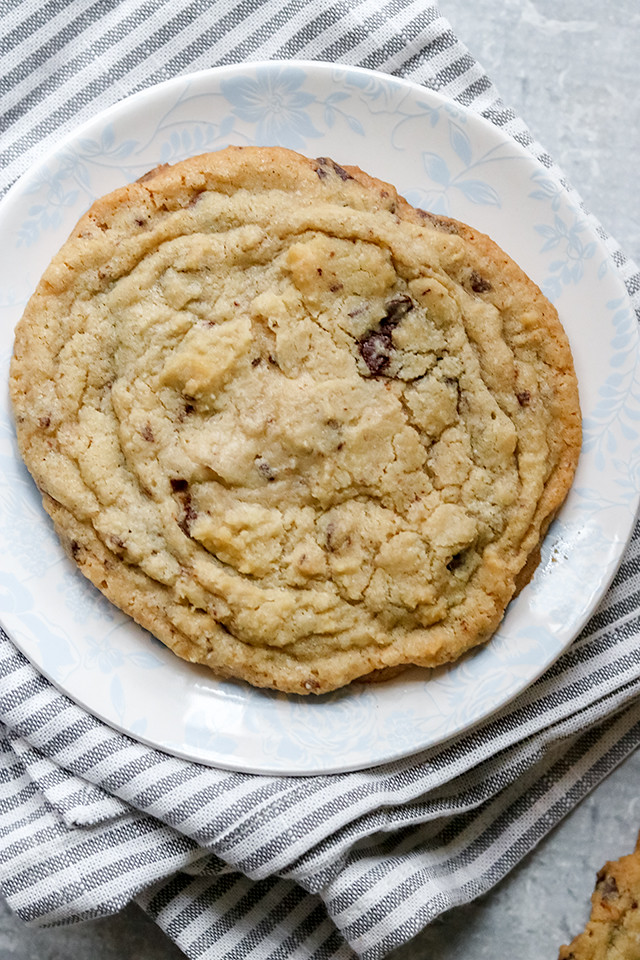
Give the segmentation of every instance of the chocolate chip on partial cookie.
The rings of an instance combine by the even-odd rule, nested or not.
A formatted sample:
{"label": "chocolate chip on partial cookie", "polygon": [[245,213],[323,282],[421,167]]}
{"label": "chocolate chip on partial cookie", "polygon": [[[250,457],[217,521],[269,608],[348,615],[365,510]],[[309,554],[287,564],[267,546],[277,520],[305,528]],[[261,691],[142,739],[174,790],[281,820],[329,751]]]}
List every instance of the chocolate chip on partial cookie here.
{"label": "chocolate chip on partial cookie", "polygon": [[406,314],[414,308],[414,301],[407,294],[400,294],[386,303],[386,313],[380,321],[378,330],[373,330],[359,341],[359,351],[368,368],[373,376],[383,374],[388,367],[393,349],[392,332]]}
{"label": "chocolate chip on partial cookie", "polygon": [[371,374],[376,375],[383,374],[389,364],[393,346],[391,337],[391,333],[383,330],[380,330],[372,332],[359,342],[359,350],[361,355]]}
{"label": "chocolate chip on partial cookie", "polygon": [[480,275],[476,272],[472,271],[469,278],[469,283],[473,291],[477,293],[482,293],[487,292],[492,289],[492,284],[485,278]]}
{"label": "chocolate chip on partial cookie", "polygon": [[442,232],[450,234],[458,234],[459,232],[457,225],[454,221],[445,217],[441,217],[416,207],[416,212],[423,220],[428,222],[436,229]]}
{"label": "chocolate chip on partial cookie", "polygon": [[401,294],[386,303],[386,313],[381,322],[381,327],[386,326],[396,326],[408,312],[412,310],[415,305],[411,297],[405,294]]}
{"label": "chocolate chip on partial cookie", "polygon": [[260,457],[256,459],[256,466],[261,476],[269,482],[276,480],[276,472],[267,461]]}
{"label": "chocolate chip on partial cookie", "polygon": [[326,178],[332,172],[336,174],[341,180],[345,181],[353,179],[353,178],[346,170],[331,159],[326,157],[319,157],[316,161],[318,165],[316,168],[316,172],[319,178],[322,179]]}
{"label": "chocolate chip on partial cookie", "polygon": [[615,877],[600,872],[598,875],[598,879],[597,888],[603,900],[612,900],[619,892],[618,886]]}
{"label": "chocolate chip on partial cookie", "polygon": [[190,529],[191,523],[197,518],[197,512],[193,509],[191,497],[189,493],[186,493],[181,497],[183,509],[183,517],[178,521],[178,525],[185,535],[190,537]]}
{"label": "chocolate chip on partial cookie", "polygon": [[188,480],[181,478],[170,478],[170,485],[173,492],[185,492],[188,488]]}

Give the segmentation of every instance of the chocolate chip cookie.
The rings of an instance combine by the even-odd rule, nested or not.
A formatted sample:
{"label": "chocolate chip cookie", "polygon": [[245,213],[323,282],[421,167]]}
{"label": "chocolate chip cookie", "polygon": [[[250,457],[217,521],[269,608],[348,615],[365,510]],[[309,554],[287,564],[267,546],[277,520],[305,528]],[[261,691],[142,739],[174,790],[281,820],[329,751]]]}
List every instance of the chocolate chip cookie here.
{"label": "chocolate chip cookie", "polygon": [[640,960],[640,836],[634,852],[614,862],[608,862],[597,875],[595,890],[591,898],[592,906],[591,916],[585,930],[574,939],[571,944],[560,949],[559,960]]}
{"label": "chocolate chip cookie", "polygon": [[450,661],[492,636],[515,592],[535,567],[541,539],[570,487],[580,448],[580,409],[570,348],[554,308],[514,262],[487,237],[462,223],[413,208],[388,184],[326,158],[312,160],[282,149],[232,147],[157,170],[94,203],[47,269],[17,328],[10,382],[19,446],[62,542],[85,575],[107,596],[183,658],[208,665],[217,674],[293,693],[327,692],[379,670],[409,664],[431,667]]}

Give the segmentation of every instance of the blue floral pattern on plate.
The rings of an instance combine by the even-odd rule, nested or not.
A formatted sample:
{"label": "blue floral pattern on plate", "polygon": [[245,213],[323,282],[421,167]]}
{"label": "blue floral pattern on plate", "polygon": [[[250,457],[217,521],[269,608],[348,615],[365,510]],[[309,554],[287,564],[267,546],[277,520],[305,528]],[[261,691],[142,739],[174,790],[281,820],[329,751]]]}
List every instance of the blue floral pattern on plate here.
{"label": "blue floral pattern on plate", "polygon": [[223,68],[174,79],[128,99],[90,122],[35,168],[7,196],[0,207],[5,256],[0,264],[0,359],[6,377],[12,346],[12,330],[42,270],[94,198],[141,175],[153,166],[231,144],[281,145],[359,166],[394,185],[412,202],[457,217],[488,233],[515,258],[554,300],[571,339],[580,383],[585,427],[584,447],[574,488],[547,538],[537,575],[511,606],[494,640],[453,665],[428,672],[413,669],[383,685],[357,685],[311,701],[216,679],[203,668],[184,663],[109,604],[78,573],[62,551],[17,452],[6,395],[0,401],[0,526],[6,546],[0,566],[0,619],[27,656],[68,695],[113,726],[156,747],[190,759],[236,769],[269,773],[324,773],[374,765],[430,747],[478,723],[533,682],[559,656],[581,628],[612,578],[633,525],[640,488],[640,380],[637,325],[623,284],[599,238],[556,181],[496,127],[427,90],[385,75],[327,64],[271,62]]}

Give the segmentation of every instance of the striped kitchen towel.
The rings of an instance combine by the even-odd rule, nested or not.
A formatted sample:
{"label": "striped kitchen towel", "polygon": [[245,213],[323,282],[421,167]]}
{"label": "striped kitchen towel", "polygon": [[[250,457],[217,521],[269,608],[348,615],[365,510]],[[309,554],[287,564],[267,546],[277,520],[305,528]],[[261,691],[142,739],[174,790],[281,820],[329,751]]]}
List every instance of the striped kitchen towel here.
{"label": "striped kitchen towel", "polygon": [[[27,922],[44,925],[98,917],[137,900],[190,958],[379,958],[408,940],[442,911],[484,893],[510,870],[586,793],[640,742],[640,530],[636,530],[609,594],[578,639],[555,665],[515,701],[466,734],[420,754],[373,769],[312,777],[263,776],[209,768],[156,751],[109,728],[58,692],[0,632],[0,707],[2,763],[0,770],[0,888],[14,910]],[[79,123],[133,91],[184,72],[250,59],[319,59],[382,70],[425,85],[487,117],[530,151],[557,187],[578,199],[523,123],[500,100],[492,83],[434,6],[421,0],[130,0],[23,0],[0,5],[3,68],[0,83],[2,191]],[[607,245],[640,318],[640,274],[615,243],[591,220]]]}

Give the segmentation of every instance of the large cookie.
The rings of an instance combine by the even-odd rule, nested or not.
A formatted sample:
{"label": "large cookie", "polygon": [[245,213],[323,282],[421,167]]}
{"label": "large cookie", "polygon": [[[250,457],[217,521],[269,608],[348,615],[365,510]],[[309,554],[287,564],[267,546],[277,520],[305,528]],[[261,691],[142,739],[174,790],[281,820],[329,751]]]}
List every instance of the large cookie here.
{"label": "large cookie", "polygon": [[412,663],[430,667],[449,661],[493,634],[517,588],[536,564],[540,541],[571,484],[580,444],[580,412],[570,349],[554,309],[512,260],[487,237],[460,223],[413,209],[389,186],[355,169],[277,149],[233,147],[158,170],[96,202],[47,269],[17,328],[11,387],[20,448],[62,541],[85,575],[105,594],[182,657],[209,665],[217,674],[296,693],[329,691],[376,670]]}
{"label": "large cookie", "polygon": [[591,899],[592,903],[591,917],[584,931],[575,938],[571,944],[560,949],[559,960],[640,960],[640,836],[635,851],[614,862],[607,862],[597,876],[595,889]]}

